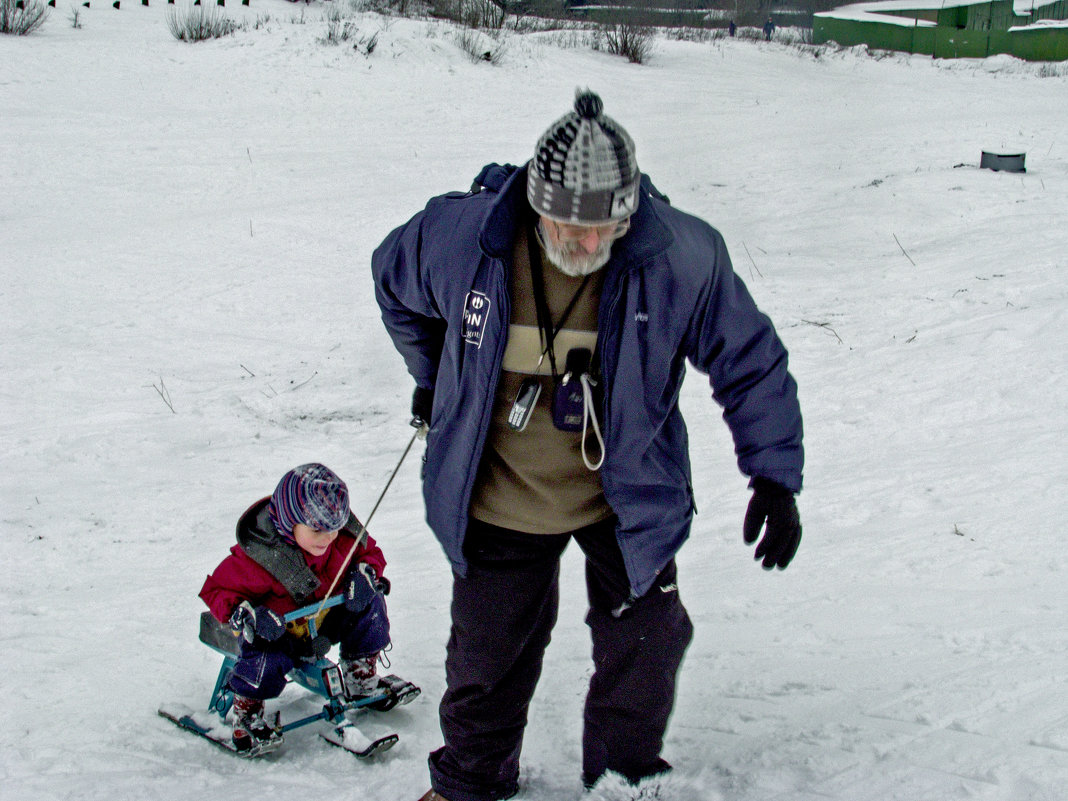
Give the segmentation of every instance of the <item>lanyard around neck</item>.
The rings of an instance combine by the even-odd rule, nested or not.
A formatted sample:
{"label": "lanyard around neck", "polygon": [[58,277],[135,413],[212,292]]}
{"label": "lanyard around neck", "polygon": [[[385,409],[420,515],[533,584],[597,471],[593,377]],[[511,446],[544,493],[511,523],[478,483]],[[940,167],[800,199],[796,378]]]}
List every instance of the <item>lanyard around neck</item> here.
{"label": "lanyard around neck", "polygon": [[553,344],[556,336],[563,327],[589,282],[590,274],[586,275],[567,305],[558,323],[554,326],[544,287],[544,273],[538,241],[535,220],[530,220],[527,228],[528,250],[536,315],[543,349],[541,359],[548,355],[553,378],[558,379],[558,375]]}

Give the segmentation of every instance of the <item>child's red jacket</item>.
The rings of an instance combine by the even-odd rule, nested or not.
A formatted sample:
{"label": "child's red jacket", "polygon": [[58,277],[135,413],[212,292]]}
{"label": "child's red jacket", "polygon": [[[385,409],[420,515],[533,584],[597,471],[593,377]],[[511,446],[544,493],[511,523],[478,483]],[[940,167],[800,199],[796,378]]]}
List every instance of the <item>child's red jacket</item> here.
{"label": "child's red jacket", "polygon": [[[235,607],[246,600],[253,606],[264,605],[282,615],[297,609],[298,605],[284,585],[262,566],[251,558],[239,543],[231,548],[231,552],[207,578],[199,594],[215,618],[224,623],[228,621]],[[322,556],[315,556],[297,548],[307,564],[321,585],[304,603],[309,604],[322,600],[354,541],[351,531],[358,531],[362,527],[350,516],[349,524],[341,530],[329,549]],[[365,562],[372,566],[377,576],[383,577],[386,561],[383,553],[372,538],[364,534],[345,572],[351,571],[359,562]],[[243,530],[253,530],[263,538],[268,497],[255,504],[243,514],[238,523],[238,537],[241,542]],[[344,585],[340,580],[334,594],[343,591]]]}

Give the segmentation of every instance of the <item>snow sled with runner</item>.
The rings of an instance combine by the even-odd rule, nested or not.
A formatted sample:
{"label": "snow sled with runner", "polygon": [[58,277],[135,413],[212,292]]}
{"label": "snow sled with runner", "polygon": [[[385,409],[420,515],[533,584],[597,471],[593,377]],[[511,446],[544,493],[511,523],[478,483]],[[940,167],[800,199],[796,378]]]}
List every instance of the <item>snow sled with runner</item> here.
{"label": "snow sled with runner", "polygon": [[[206,711],[195,711],[183,706],[163,705],[157,713],[184,729],[202,737],[239,756],[253,758],[275,750],[282,744],[286,732],[321,721],[334,724],[331,730],[319,733],[323,739],[362,758],[370,758],[390,749],[399,739],[396,733],[373,739],[364,736],[347,715],[364,711],[384,712],[414,700],[421,690],[412,683],[393,675],[379,676],[379,685],[374,694],[353,699],[347,696],[341,670],[337,664],[324,656],[299,660],[286,679],[304,688],[324,701],[320,711],[282,724],[280,711],[275,711],[272,725],[278,735],[267,742],[257,742],[250,747],[240,748],[234,743],[228,717],[234,702],[234,694],[228,687],[228,680],[240,655],[242,633],[216,620],[210,612],[204,611],[200,621],[200,640],[224,657]],[[312,641],[316,639],[319,613],[344,602],[344,595],[335,595],[324,602],[312,604],[295,610],[284,617],[286,623],[304,621]]]}

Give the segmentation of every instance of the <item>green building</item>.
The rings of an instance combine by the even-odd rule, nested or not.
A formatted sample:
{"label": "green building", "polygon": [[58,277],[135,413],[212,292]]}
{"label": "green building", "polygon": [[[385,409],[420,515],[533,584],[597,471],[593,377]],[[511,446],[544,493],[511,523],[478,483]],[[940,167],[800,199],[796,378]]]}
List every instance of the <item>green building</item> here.
{"label": "green building", "polygon": [[1002,53],[1033,61],[1068,61],[1068,0],[990,0],[971,2],[964,0],[888,0],[884,2],[857,3],[814,15],[812,40],[817,44],[833,41],[843,46],[866,45],[874,49],[896,50],[942,58],[981,58]]}

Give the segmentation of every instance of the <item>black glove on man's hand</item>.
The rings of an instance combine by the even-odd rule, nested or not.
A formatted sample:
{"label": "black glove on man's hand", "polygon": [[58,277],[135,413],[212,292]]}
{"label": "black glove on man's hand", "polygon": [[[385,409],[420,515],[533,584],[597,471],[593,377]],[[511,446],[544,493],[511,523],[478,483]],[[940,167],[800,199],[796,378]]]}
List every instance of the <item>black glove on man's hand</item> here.
{"label": "black glove on man's hand", "polygon": [[428,429],[431,421],[432,408],[434,395],[434,389],[416,386],[413,395],[411,407],[411,415],[412,413],[411,425],[418,429]]}
{"label": "black glove on man's hand", "polygon": [[244,601],[234,609],[230,619],[231,626],[236,629],[242,631],[244,639],[250,643],[257,636],[269,642],[274,642],[281,638],[286,630],[285,622],[282,616],[265,606],[252,607],[248,601]]}
{"label": "black glove on man's hand", "polygon": [[379,583],[373,567],[366,563],[360,563],[350,572],[345,590],[345,599],[344,604],[346,609],[351,612],[356,613],[363,611],[374,599],[379,592]]}
{"label": "black glove on man's hand", "polygon": [[774,482],[760,477],[753,480],[753,493],[744,520],[743,534],[745,543],[750,544],[756,541],[766,521],[766,531],[755,551],[755,560],[763,559],[762,567],[767,570],[774,568],[785,569],[796,553],[802,536],[802,530],[793,492]]}

